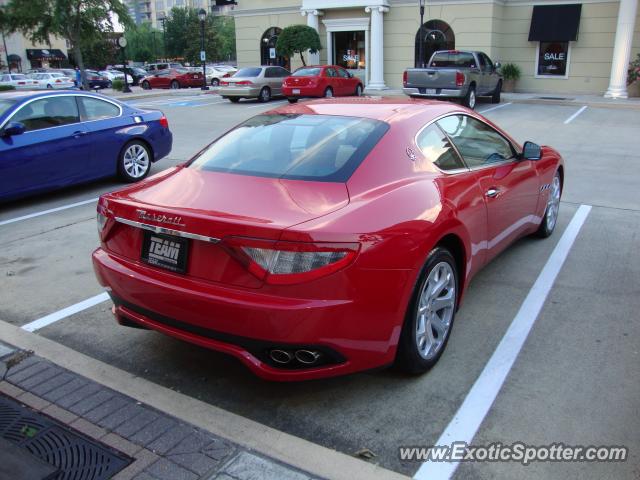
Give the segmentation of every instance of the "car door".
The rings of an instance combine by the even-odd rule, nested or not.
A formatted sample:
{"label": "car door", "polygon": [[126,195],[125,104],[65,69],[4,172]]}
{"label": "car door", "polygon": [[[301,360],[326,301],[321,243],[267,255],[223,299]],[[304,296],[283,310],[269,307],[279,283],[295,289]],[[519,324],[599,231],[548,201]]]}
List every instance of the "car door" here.
{"label": "car door", "polygon": [[484,95],[488,92],[489,88],[490,78],[490,70],[487,69],[486,61],[482,55],[480,53],[476,54],[478,62],[479,68],[479,78],[477,90],[477,95]]}
{"label": "car door", "polygon": [[528,229],[539,221],[535,214],[539,195],[539,181],[535,167],[531,160],[519,160],[514,146],[501,134],[489,125],[468,115],[458,114],[440,119],[437,123],[447,134],[461,155],[480,187],[483,199],[486,204],[488,217],[487,260],[493,258]]}
{"label": "car door", "polygon": [[150,80],[152,87],[157,88],[168,88],[171,81],[168,70],[163,70],[154,74],[154,75]]}
{"label": "car door", "polygon": [[324,76],[325,74],[327,86],[331,87],[334,96],[340,95],[340,85],[337,72],[333,67],[327,67],[324,71]]}
{"label": "car door", "polygon": [[497,86],[498,82],[500,78],[494,63],[486,54],[482,53],[482,57],[484,58],[485,62],[488,67],[487,84],[488,93],[493,93]]}
{"label": "car door", "polygon": [[[117,103],[108,100],[86,95],[78,95],[81,118],[92,140],[90,161],[87,162],[87,167],[93,177],[98,178],[115,174],[118,156],[122,148],[129,137],[118,133],[122,129],[135,124],[132,116],[122,116],[123,110]],[[140,124],[139,128],[144,129],[144,125]]]}
{"label": "car door", "polygon": [[266,83],[271,90],[271,96],[277,96],[281,95],[282,91],[282,79],[279,74],[278,67],[268,67],[265,69],[264,78]]}
{"label": "car door", "polygon": [[79,112],[75,97],[71,95],[54,95],[27,102],[9,118],[8,122],[22,122],[25,126],[24,134],[7,137],[2,137],[4,157],[0,163],[0,191],[5,194],[35,191],[68,185],[91,178],[87,173],[87,165],[90,161],[91,149],[91,139],[85,126],[80,123]]}

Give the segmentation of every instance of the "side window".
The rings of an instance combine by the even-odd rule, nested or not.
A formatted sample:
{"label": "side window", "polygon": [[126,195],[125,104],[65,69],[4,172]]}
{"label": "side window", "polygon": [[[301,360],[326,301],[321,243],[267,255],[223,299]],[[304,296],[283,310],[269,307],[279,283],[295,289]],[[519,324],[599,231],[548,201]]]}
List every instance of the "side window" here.
{"label": "side window", "polygon": [[339,76],[343,78],[350,78],[349,73],[345,70],[340,68],[338,69],[337,69]]}
{"label": "side window", "polygon": [[290,72],[287,70],[281,67],[278,67],[278,77],[285,77],[290,76]]}
{"label": "side window", "polygon": [[337,76],[336,71],[332,68],[328,68],[325,70],[327,78],[328,77],[335,77]]}
{"label": "side window", "polygon": [[31,131],[71,124],[79,122],[79,114],[76,102],[74,96],[55,96],[34,101],[24,106],[13,116],[11,120],[24,123],[26,131]]}
{"label": "side window", "polygon": [[420,132],[417,138],[417,146],[429,162],[433,163],[442,170],[452,170],[465,168],[463,163],[445,135],[436,125],[432,124]]}
{"label": "side window", "polygon": [[86,120],[96,120],[117,117],[120,113],[120,109],[113,104],[99,99],[87,97],[78,97],[83,106],[86,117]]}
{"label": "side window", "polygon": [[486,68],[486,63],[484,58],[481,54],[477,54],[479,65],[482,70],[485,70]]}
{"label": "side window", "polygon": [[492,71],[495,69],[494,64],[490,58],[485,54],[482,54],[482,56],[487,66],[487,70]]}
{"label": "side window", "polygon": [[436,122],[449,136],[469,167],[476,168],[511,159],[516,155],[511,145],[504,137],[491,127],[480,121],[466,115],[451,115]]}
{"label": "side window", "polygon": [[0,77],[0,81],[5,82],[6,82],[10,81],[10,79],[8,75],[3,75]]}
{"label": "side window", "polygon": [[265,78],[275,78],[279,77],[278,73],[276,68],[270,67],[272,68],[267,68],[265,72]]}

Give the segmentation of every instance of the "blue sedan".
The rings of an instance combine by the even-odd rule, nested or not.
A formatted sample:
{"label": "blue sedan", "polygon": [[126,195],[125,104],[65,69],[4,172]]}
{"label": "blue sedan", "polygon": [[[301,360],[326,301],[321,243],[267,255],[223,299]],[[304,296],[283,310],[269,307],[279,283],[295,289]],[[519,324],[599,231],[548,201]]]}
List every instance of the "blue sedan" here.
{"label": "blue sedan", "polygon": [[126,182],[139,181],[147,176],[153,163],[169,154],[172,146],[172,136],[166,117],[159,111],[142,110],[101,95],[78,91],[38,92],[12,92],[0,93],[0,201],[13,199],[33,194],[116,175]]}

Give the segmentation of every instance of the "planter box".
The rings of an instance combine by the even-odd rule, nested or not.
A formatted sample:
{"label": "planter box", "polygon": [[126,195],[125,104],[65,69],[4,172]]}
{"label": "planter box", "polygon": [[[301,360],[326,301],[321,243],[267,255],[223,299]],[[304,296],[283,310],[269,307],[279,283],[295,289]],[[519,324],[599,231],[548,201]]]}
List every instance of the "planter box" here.
{"label": "planter box", "polygon": [[640,97],[640,80],[638,80],[627,86],[627,93],[630,98]]}
{"label": "planter box", "polygon": [[503,82],[503,86],[502,91],[507,93],[511,93],[514,92],[515,86],[515,80],[511,79],[504,79]]}

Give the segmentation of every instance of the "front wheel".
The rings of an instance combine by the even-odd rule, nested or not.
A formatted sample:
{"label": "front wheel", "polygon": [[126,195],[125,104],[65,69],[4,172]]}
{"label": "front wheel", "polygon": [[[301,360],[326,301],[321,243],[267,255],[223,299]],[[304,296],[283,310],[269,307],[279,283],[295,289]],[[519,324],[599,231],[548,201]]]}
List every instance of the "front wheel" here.
{"label": "front wheel", "polygon": [[173,80],[170,85],[170,88],[173,89],[180,89],[180,85],[178,81],[174,80]]}
{"label": "front wheel", "polygon": [[135,140],[126,144],[120,154],[118,161],[118,174],[124,181],[130,183],[139,181],[147,176],[150,170],[151,164],[151,151],[147,145],[140,141]]}
{"label": "front wheel", "polygon": [[258,99],[260,102],[265,103],[270,101],[271,97],[271,92],[269,88],[267,87],[263,87],[260,92]]}
{"label": "front wheel", "polygon": [[48,89],[52,89],[53,88],[52,85],[48,84],[47,84],[46,88]]}
{"label": "front wheel", "polygon": [[496,104],[500,103],[501,99],[501,95],[502,81],[499,81],[492,95],[491,100],[492,103]]}
{"label": "front wheel", "polygon": [[475,108],[476,102],[476,95],[475,88],[472,84],[472,86],[470,86],[466,95],[463,100],[463,105],[473,110]]}
{"label": "front wheel", "polygon": [[447,249],[437,246],[429,255],[420,275],[408,307],[398,347],[396,363],[402,370],[411,373],[423,373],[435,365],[442,354],[448,341],[455,316],[458,294],[458,287],[459,283],[455,260]]}
{"label": "front wheel", "polygon": [[149,82],[148,81],[144,81],[143,80],[142,85],[143,90],[150,90],[151,88],[151,86]]}
{"label": "front wheel", "polygon": [[550,187],[550,191],[546,209],[541,223],[535,235],[541,238],[548,238],[553,232],[557,223],[560,202],[562,190],[562,187],[559,170],[554,176]]}

